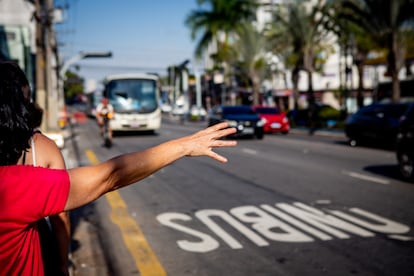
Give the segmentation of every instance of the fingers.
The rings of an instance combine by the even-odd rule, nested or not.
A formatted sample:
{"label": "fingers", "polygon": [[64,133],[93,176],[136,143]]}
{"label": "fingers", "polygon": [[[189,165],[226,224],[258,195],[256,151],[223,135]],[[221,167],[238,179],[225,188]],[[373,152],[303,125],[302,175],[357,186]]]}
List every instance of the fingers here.
{"label": "fingers", "polygon": [[223,137],[228,136],[237,132],[237,129],[233,127],[229,128],[227,128],[219,130],[217,134],[220,136],[218,137]]}
{"label": "fingers", "polygon": [[213,145],[213,147],[232,147],[237,145],[237,141],[233,140],[225,141],[227,140],[216,140]]}
{"label": "fingers", "polygon": [[211,152],[209,155],[209,157],[210,157],[222,163],[227,163],[228,161],[228,159],[227,158],[212,151]]}
{"label": "fingers", "polygon": [[228,123],[227,122],[223,122],[214,125],[206,129],[207,132],[217,132],[218,136],[216,137],[222,137],[230,135],[236,132],[237,130],[233,127],[230,128]]}
{"label": "fingers", "polygon": [[208,132],[213,132],[228,128],[228,123],[226,122],[221,122],[223,123],[219,123],[209,127],[204,130]]}
{"label": "fingers", "polygon": [[229,147],[233,147],[237,145],[237,142],[233,140],[221,140],[221,138],[234,134],[237,130],[234,128],[229,128],[228,123],[224,122],[209,127],[194,134],[189,138],[199,141],[195,144],[196,146],[188,156],[196,156],[205,155],[220,162],[224,163],[228,161],[225,157],[221,155],[214,152],[212,148]]}
{"label": "fingers", "polygon": [[219,139],[230,135],[235,133],[237,131],[236,128],[230,128],[228,127],[228,123],[224,122],[213,126],[211,127],[215,135],[214,135],[213,139],[215,140],[213,146],[214,147],[222,147],[233,146],[237,145],[237,142],[233,140],[232,141],[228,141],[220,140]]}
{"label": "fingers", "polygon": [[[237,145],[237,141],[233,140],[228,140],[230,141],[224,140],[216,140],[218,139],[232,134],[236,132],[236,128],[228,128],[228,124],[226,123],[222,123],[217,125],[215,131],[217,132],[216,135],[214,143],[212,145],[213,148],[224,147],[233,147]],[[217,153],[212,150],[210,150],[210,152],[209,157],[210,157],[220,162],[224,163],[229,162],[227,158]]]}

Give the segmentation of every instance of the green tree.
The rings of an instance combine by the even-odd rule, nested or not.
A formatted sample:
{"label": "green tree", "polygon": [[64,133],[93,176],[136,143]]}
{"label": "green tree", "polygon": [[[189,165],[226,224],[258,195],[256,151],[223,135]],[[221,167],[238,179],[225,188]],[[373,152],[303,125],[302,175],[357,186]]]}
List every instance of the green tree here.
{"label": "green tree", "polygon": [[392,100],[399,103],[400,97],[400,89],[398,75],[400,70],[404,65],[407,47],[406,40],[406,32],[413,29],[414,19],[414,0],[339,0],[341,4],[340,11],[340,15],[347,20],[351,21],[362,28],[365,32],[370,34],[387,49],[387,54],[388,72],[392,79]]}
{"label": "green tree", "polygon": [[308,73],[308,99],[312,105],[314,101],[312,76],[315,71],[321,70],[325,61],[332,50],[330,46],[322,43],[328,40],[329,32],[324,26],[328,16],[326,10],[327,8],[322,0],[318,0],[317,3],[311,5],[305,1],[296,0],[280,6],[275,10],[274,19],[267,33],[273,45],[273,50],[279,57],[284,57],[286,66],[291,69],[291,77],[296,109],[299,93],[298,88],[299,74],[302,69]]}
{"label": "green tree", "polygon": [[83,84],[84,80],[80,76],[73,72],[69,70],[67,71],[66,72],[66,78],[64,84],[64,92],[65,98],[66,100],[74,97],[83,93]]}
{"label": "green tree", "polygon": [[[341,15],[341,2],[335,1],[328,12],[330,16],[329,20],[326,22],[325,27],[335,33],[337,37],[337,41],[342,51],[341,53],[346,56],[351,55],[353,64],[345,64],[345,74],[352,72],[352,66],[355,65],[358,75],[357,103],[358,108],[362,108],[364,98],[363,94],[364,88],[364,80],[363,73],[365,65],[368,61],[368,54],[374,50],[381,52],[383,50],[371,33],[369,33],[358,25],[351,21],[344,19]],[[348,92],[347,81],[343,87],[342,81],[340,89]]]}
{"label": "green tree", "polygon": [[256,26],[250,23],[244,23],[239,30],[238,37],[235,47],[239,56],[240,64],[248,73],[250,79],[252,83],[253,93],[253,104],[258,106],[261,84],[261,82],[264,76],[265,70],[267,66],[265,54],[267,49],[267,41],[263,34],[257,30]]}
{"label": "green tree", "polygon": [[[254,20],[256,15],[256,9],[257,5],[255,1],[251,0],[197,0],[200,8],[192,11],[186,19],[185,23],[191,30],[191,36],[194,40],[199,34],[200,37],[195,50],[196,57],[201,57],[204,52],[212,42],[220,42],[228,46],[230,37],[242,22]],[[221,40],[218,39],[221,34],[225,37]]]}

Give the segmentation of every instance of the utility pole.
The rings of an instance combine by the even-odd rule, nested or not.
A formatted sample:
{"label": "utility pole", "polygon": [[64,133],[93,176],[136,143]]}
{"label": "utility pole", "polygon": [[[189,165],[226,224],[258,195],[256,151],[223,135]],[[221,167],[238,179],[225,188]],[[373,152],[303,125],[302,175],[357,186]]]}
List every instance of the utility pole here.
{"label": "utility pole", "polygon": [[36,101],[43,110],[44,111],[42,123],[40,127],[44,132],[55,131],[58,129],[57,118],[58,100],[56,87],[52,84],[56,83],[56,74],[52,65],[56,63],[52,48],[54,45],[54,32],[52,26],[51,10],[53,12],[53,0],[35,0],[36,14],[36,18],[37,22],[36,27],[36,44],[37,48],[36,59]]}
{"label": "utility pole", "polygon": [[[36,65],[36,90],[35,100],[44,111],[48,110],[47,109],[46,102],[46,79],[45,70],[46,64],[45,41],[45,29],[43,16],[45,8],[44,7],[44,0],[36,0],[35,4],[36,12],[35,18],[36,18]],[[42,120],[41,129],[46,129],[46,120]]]}
{"label": "utility pole", "polygon": [[55,35],[53,27],[54,19],[54,4],[53,0],[35,0],[36,38],[36,89],[35,100],[43,110],[43,116],[40,128],[44,134],[56,142],[59,147],[63,147],[64,143],[63,134],[58,125],[58,111],[59,107],[58,94],[58,90],[57,63],[58,61]]}
{"label": "utility pole", "polygon": [[56,67],[56,58],[53,53],[52,49],[55,43],[55,36],[53,28],[53,20],[51,17],[51,13],[54,9],[53,0],[46,0],[45,21],[45,54],[46,64],[45,68],[46,80],[47,102],[46,104],[47,110],[46,114],[47,126],[47,131],[54,131],[54,132],[58,130],[58,98],[57,92],[56,81],[56,73],[51,64],[55,64]]}

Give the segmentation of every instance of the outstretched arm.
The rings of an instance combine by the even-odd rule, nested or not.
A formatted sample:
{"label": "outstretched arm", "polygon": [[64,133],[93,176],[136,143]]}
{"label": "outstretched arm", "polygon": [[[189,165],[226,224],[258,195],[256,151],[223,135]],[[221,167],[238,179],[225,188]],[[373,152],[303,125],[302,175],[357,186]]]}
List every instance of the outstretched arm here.
{"label": "outstretched arm", "polygon": [[185,156],[207,156],[224,163],[228,160],[212,150],[215,148],[233,146],[237,145],[236,141],[226,140],[219,139],[237,132],[235,128],[228,128],[228,123],[221,123],[200,131],[194,134],[166,142],[159,145],[140,152],[136,152],[118,156],[95,166],[83,167],[69,170],[69,174],[71,186],[65,210],[73,209],[91,202],[108,192],[136,182],[143,179],[164,167]]}

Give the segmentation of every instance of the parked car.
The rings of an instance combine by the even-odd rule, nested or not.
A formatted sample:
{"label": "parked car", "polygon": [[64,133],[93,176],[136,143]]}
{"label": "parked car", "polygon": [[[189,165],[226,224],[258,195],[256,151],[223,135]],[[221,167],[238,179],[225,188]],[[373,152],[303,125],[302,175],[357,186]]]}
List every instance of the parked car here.
{"label": "parked car", "polygon": [[193,120],[203,120],[205,119],[207,115],[207,111],[202,107],[198,107],[195,105],[193,105],[190,109],[190,119]]}
{"label": "parked car", "polygon": [[312,123],[316,128],[332,128],[336,127],[338,123],[342,120],[343,115],[341,111],[329,105],[316,102],[315,105],[315,111],[313,118],[309,118],[310,112],[309,108],[303,109],[292,110],[288,112],[287,116],[290,120],[290,124],[292,125],[309,127]]}
{"label": "parked car", "polygon": [[401,118],[398,132],[397,136],[396,153],[399,169],[403,178],[409,181],[414,182],[414,102],[407,111]]}
{"label": "parked car", "polygon": [[172,106],[170,104],[166,103],[162,103],[160,105],[161,107],[161,111],[164,113],[168,113],[172,112]]}
{"label": "parked car", "polygon": [[388,145],[395,145],[399,125],[401,116],[405,113],[409,106],[409,103],[401,103],[397,104],[391,103],[376,103],[361,108],[354,114],[347,119],[345,123],[345,133],[349,139],[349,143],[351,146],[355,146],[360,143],[364,143]]}
{"label": "parked car", "polygon": [[188,112],[188,108],[183,104],[179,103],[172,107],[171,114],[175,116],[187,116]]}
{"label": "parked car", "polygon": [[288,134],[290,128],[290,124],[288,119],[285,113],[280,111],[277,107],[258,106],[254,106],[253,109],[261,118],[264,122],[264,133],[277,133]]}
{"label": "parked car", "polygon": [[209,127],[218,123],[227,121],[231,127],[235,127],[237,129],[237,133],[233,136],[250,136],[255,137],[259,139],[263,139],[264,135],[264,121],[260,118],[258,114],[254,112],[250,106],[242,105],[236,106],[218,106],[214,107],[209,115],[208,120]]}

